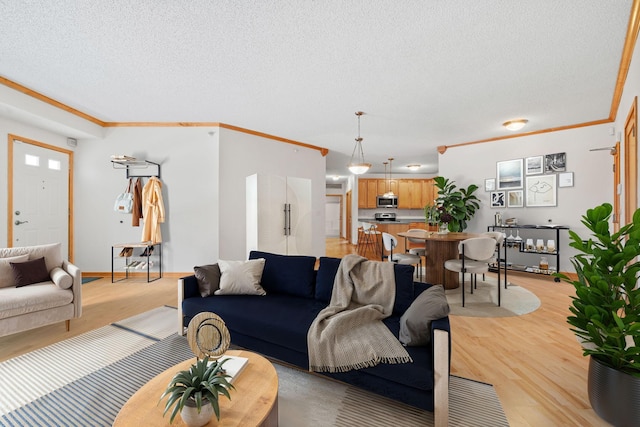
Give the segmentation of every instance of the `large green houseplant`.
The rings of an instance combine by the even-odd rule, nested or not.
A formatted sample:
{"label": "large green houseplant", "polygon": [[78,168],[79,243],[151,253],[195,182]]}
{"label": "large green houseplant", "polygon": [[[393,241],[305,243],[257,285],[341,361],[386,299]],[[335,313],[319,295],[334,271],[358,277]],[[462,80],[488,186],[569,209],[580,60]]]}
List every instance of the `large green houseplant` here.
{"label": "large green houseplant", "polygon": [[[178,372],[173,378],[160,398],[160,400],[169,395],[164,411],[164,416],[173,407],[170,419],[170,424],[180,411],[184,421],[189,425],[185,417],[185,408],[194,408],[199,415],[210,404],[218,420],[220,419],[220,410],[218,400],[220,393],[230,399],[229,390],[235,388],[228,381],[229,376],[225,372],[222,365],[229,359],[210,361],[208,357],[196,361],[189,369]],[[202,425],[206,424],[211,417],[209,414],[207,420]]]}
{"label": "large green houseplant", "polygon": [[434,178],[435,185],[438,190],[438,195],[433,206],[426,206],[425,211],[426,221],[441,222],[446,223],[449,231],[454,232],[464,231],[467,227],[467,221],[472,218],[480,206],[480,201],[473,193],[478,189],[478,185],[472,184],[465,188],[457,188],[455,181],[439,176]]}
{"label": "large green houseplant", "polygon": [[[640,407],[637,402],[640,397],[640,288],[637,283],[640,270],[640,209],[635,212],[631,222],[614,233],[610,233],[609,222],[613,207],[607,203],[587,210],[581,221],[592,233],[591,237],[584,239],[570,229],[570,245],[579,252],[571,259],[577,274],[577,281],[562,274],[557,275],[574,286],[576,292],[570,307],[571,315],[566,319],[583,345],[584,356],[591,356],[589,371],[589,395],[592,406],[601,417],[615,425],[627,425],[628,420],[640,420]],[[614,385],[610,390],[607,385]]]}

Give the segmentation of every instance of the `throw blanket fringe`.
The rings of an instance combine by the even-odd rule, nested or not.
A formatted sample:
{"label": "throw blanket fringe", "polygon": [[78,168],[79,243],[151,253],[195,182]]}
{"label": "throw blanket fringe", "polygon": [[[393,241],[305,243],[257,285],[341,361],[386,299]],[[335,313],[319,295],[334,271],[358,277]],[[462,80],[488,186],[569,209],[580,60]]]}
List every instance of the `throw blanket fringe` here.
{"label": "throw blanket fringe", "polygon": [[395,284],[394,267],[392,263],[369,261],[365,258],[357,255],[346,255],[341,262],[335,279],[330,305],[320,312],[310,327],[307,336],[309,359],[309,370],[319,372],[344,372],[376,366],[380,363],[412,363],[412,359],[398,340],[384,324],[382,320],[391,315],[395,299]]}

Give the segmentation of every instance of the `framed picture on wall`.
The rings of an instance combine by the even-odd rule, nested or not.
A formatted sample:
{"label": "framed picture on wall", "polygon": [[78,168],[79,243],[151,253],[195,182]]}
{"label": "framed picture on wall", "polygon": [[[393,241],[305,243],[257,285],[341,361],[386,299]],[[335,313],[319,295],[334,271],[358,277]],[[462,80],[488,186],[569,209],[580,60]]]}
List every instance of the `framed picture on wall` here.
{"label": "framed picture on wall", "polygon": [[523,207],[524,205],[524,201],[523,190],[512,190],[507,192],[507,207],[512,208],[519,207]]}
{"label": "framed picture on wall", "polygon": [[497,162],[497,189],[499,190],[518,189],[523,187],[523,159],[517,159],[505,161]]}
{"label": "framed picture on wall", "polygon": [[549,173],[563,172],[566,171],[566,153],[555,153],[553,154],[548,154],[544,156],[544,172],[548,174]]}
{"label": "framed picture on wall", "polygon": [[534,156],[532,157],[527,157],[525,160],[525,167],[526,175],[541,174],[543,170],[544,165],[543,156]]}
{"label": "framed picture on wall", "polygon": [[573,172],[566,172],[562,173],[558,173],[558,187],[573,187]]}
{"label": "framed picture on wall", "polygon": [[485,191],[491,191],[495,190],[495,178],[490,178],[492,179],[485,179]]}
{"label": "framed picture on wall", "polygon": [[557,206],[557,201],[556,174],[548,174],[550,175],[530,176],[526,177],[526,207]]}
{"label": "framed picture on wall", "polygon": [[492,191],[490,194],[490,204],[491,208],[504,208],[506,205],[505,200],[506,196],[506,192],[504,191]]}

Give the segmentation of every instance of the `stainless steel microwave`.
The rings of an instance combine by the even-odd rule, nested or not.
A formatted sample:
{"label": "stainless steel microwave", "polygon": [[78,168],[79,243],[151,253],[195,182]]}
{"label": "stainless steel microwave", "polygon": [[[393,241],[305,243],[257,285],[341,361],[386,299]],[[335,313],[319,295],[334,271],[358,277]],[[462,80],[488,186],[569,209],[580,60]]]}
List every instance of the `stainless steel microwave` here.
{"label": "stainless steel microwave", "polygon": [[377,208],[397,208],[398,206],[398,197],[395,195],[378,195],[377,198]]}

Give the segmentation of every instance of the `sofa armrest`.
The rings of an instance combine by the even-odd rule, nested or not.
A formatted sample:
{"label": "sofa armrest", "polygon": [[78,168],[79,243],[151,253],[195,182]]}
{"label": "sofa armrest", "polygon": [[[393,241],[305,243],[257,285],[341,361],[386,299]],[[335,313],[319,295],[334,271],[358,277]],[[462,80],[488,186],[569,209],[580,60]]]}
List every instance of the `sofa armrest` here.
{"label": "sofa armrest", "polygon": [[66,260],[63,260],[62,269],[67,272],[71,276],[73,280],[71,288],[74,296],[73,298],[74,310],[74,318],[79,318],[82,313],[82,274],[80,268]]}
{"label": "sofa armrest", "polygon": [[178,335],[185,335],[184,315],[183,312],[182,303],[185,299],[192,298],[201,298],[199,292],[197,280],[194,275],[178,278],[178,289],[177,287],[178,295]]}
{"label": "sofa armrest", "polygon": [[434,387],[433,391],[434,401],[434,427],[444,427],[448,426],[449,416],[449,385],[450,363],[450,333],[442,329],[435,329],[433,332],[433,339],[432,343],[434,370]]}

